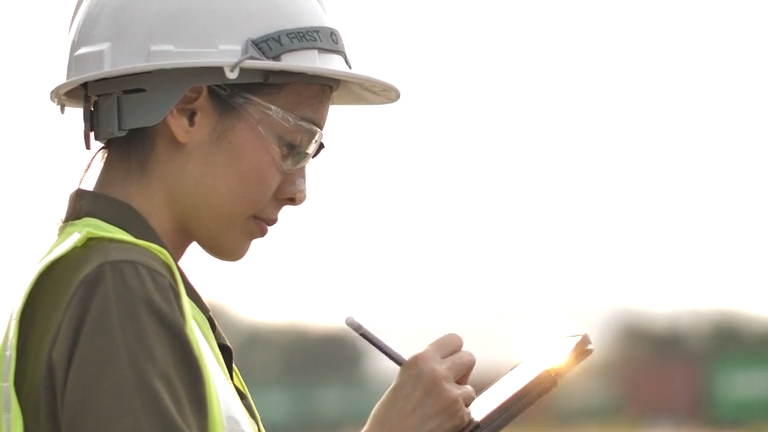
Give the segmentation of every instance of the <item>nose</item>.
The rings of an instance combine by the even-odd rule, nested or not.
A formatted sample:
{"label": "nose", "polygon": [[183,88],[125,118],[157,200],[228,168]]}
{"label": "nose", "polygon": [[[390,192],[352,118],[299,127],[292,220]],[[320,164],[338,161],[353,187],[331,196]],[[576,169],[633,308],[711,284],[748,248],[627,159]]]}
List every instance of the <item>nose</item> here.
{"label": "nose", "polygon": [[286,178],[281,187],[279,192],[280,196],[279,197],[286,205],[297,206],[303,204],[307,197],[306,181],[306,177],[304,168],[302,168]]}
{"label": "nose", "polygon": [[290,204],[297,206],[303,204],[306,199],[307,195],[306,184],[306,180],[303,176],[302,178],[296,180],[294,188],[294,193],[292,197],[290,197]]}

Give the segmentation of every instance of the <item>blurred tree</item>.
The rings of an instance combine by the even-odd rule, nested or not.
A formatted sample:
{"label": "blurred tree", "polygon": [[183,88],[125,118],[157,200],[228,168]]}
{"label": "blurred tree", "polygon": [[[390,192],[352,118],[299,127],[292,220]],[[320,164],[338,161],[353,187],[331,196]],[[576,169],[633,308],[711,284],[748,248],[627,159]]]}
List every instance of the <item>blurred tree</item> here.
{"label": "blurred tree", "polygon": [[218,324],[227,336],[235,351],[236,362],[246,382],[263,383],[294,382],[345,381],[363,379],[363,357],[354,335],[345,328],[333,329],[319,329],[306,325],[285,325],[262,323],[238,314],[222,304],[212,303],[211,308]]}
{"label": "blurred tree", "polygon": [[269,383],[285,381],[290,372],[286,366],[284,359],[286,348],[286,344],[279,331],[274,332],[269,329],[252,324],[249,334],[238,343],[233,345],[238,366],[246,382],[265,382]]}
{"label": "blurred tree", "polygon": [[613,340],[608,344],[610,351],[609,356],[616,359],[643,356],[684,355],[692,355],[700,357],[709,357],[723,351],[763,351],[768,349],[768,322],[765,318],[737,312],[725,312],[717,311],[692,313],[684,311],[670,314],[632,313],[625,313],[615,316],[612,325],[616,328]]}
{"label": "blurred tree", "polygon": [[709,336],[709,348],[711,354],[720,351],[743,350],[749,346],[748,336],[743,328],[735,322],[731,320],[723,320],[715,323],[712,327]]}
{"label": "blurred tree", "polygon": [[210,302],[209,300],[208,304],[216,321],[218,326],[222,329],[231,343],[239,343],[240,339],[247,336],[251,320],[237,313],[233,310],[225,305],[217,302]]}
{"label": "blurred tree", "polygon": [[289,343],[285,347],[285,367],[296,380],[349,380],[361,378],[362,369],[362,357],[357,344],[351,333],[329,332],[325,334],[319,334],[315,332],[297,332],[289,339]]}

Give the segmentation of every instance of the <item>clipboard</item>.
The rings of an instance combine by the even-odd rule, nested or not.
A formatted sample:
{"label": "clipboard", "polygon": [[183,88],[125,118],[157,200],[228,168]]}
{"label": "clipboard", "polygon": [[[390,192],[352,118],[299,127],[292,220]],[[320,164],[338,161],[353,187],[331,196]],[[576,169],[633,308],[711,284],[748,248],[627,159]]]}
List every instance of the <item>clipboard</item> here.
{"label": "clipboard", "polygon": [[472,421],[459,432],[498,432],[505,428],[524,412],[556,387],[560,379],[579,365],[595,351],[589,334],[579,334],[552,341],[513,367],[479,394],[469,407],[472,414]]}

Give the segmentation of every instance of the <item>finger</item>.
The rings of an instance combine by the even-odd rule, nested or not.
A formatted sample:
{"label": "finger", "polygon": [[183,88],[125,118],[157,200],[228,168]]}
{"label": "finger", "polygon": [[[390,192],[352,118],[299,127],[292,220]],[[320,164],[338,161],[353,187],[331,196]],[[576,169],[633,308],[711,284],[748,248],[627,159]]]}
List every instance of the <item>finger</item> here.
{"label": "finger", "polygon": [[461,427],[460,432],[468,432],[474,429],[476,425],[473,421],[473,418],[471,414],[471,410],[469,408],[465,408],[461,413],[461,418],[460,423]]}
{"label": "finger", "polygon": [[425,350],[437,354],[441,359],[446,358],[459,351],[463,348],[463,340],[458,334],[450,333],[440,337],[428,345]]}
{"label": "finger", "polygon": [[476,390],[471,386],[467,385],[463,385],[459,387],[459,395],[461,400],[465,407],[467,407],[476,399],[477,395]]}
{"label": "finger", "polygon": [[472,371],[476,364],[476,358],[471,352],[463,350],[451,355],[445,359],[446,367],[450,373],[452,379],[458,384],[463,385],[467,384]]}

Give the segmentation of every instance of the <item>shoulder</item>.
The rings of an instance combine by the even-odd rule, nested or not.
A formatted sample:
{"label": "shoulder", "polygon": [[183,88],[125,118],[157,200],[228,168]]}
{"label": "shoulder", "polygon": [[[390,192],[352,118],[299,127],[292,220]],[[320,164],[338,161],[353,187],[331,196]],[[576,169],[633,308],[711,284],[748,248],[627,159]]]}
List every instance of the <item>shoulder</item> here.
{"label": "shoulder", "polygon": [[23,318],[47,316],[40,325],[44,324],[46,332],[56,332],[65,316],[85,317],[93,310],[119,305],[118,313],[136,316],[148,308],[157,313],[172,315],[172,319],[181,320],[181,299],[171,271],[165,262],[151,251],[136,245],[107,239],[93,239],[61,256],[42,271],[35,282],[24,306]]}
{"label": "shoulder", "polygon": [[70,296],[76,291],[97,281],[104,289],[137,287],[141,285],[145,289],[162,289],[175,285],[173,273],[166,263],[152,251],[134,244],[107,239],[92,239],[68,252],[51,263],[38,277],[32,289],[38,293],[56,291],[57,296]]}
{"label": "shoulder", "polygon": [[[37,279],[21,314],[18,351],[17,386],[23,411],[36,421],[55,422],[64,430],[106,430],[118,422],[124,430],[204,430],[207,424],[205,385],[199,364],[194,361],[195,351],[187,335],[179,290],[166,263],[151,251],[129,243],[100,239],[90,241],[53,261]],[[97,415],[82,416],[82,407]]]}
{"label": "shoulder", "polygon": [[173,282],[173,275],[165,262],[153,252],[145,248],[130,243],[106,239],[92,239],[79,247],[75,248],[50,264],[39,277],[36,286],[44,286],[49,279],[53,278],[59,287],[64,283],[78,286],[84,280],[95,275],[107,272],[111,269],[132,268],[137,271],[146,273],[160,280],[164,279],[169,282]]}

